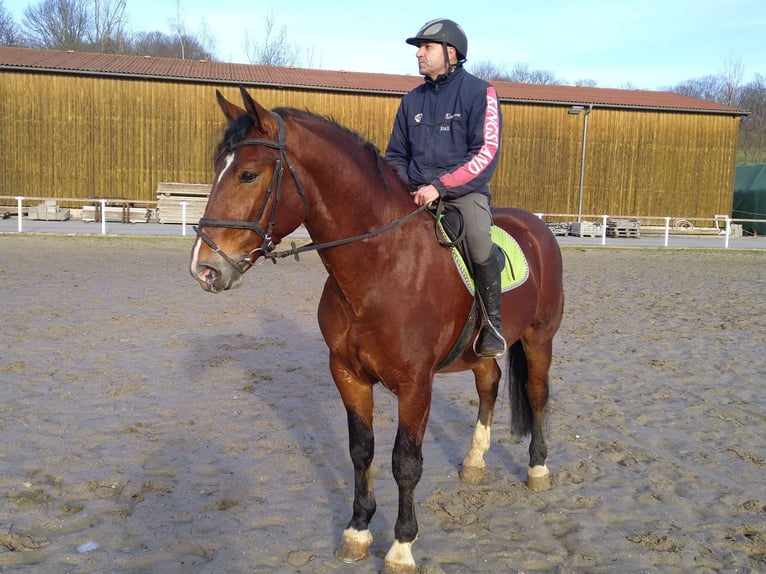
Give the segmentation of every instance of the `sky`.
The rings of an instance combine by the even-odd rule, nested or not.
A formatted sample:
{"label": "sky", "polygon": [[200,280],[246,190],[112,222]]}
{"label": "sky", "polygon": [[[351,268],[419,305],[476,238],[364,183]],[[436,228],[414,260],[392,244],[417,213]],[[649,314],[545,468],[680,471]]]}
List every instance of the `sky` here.
{"label": "sky", "polygon": [[[188,32],[198,37],[207,34],[213,37],[216,56],[223,61],[246,63],[245,38],[257,43],[265,32],[266,15],[272,13],[277,29],[285,28],[288,42],[301,48],[304,67],[351,71],[417,75],[415,49],[404,42],[427,21],[439,17],[452,18],[464,28],[469,41],[467,69],[473,64],[488,62],[508,72],[518,63],[552,73],[561,83],[572,84],[580,80],[592,80],[600,87],[656,90],[730,69],[733,63],[741,68],[743,84],[752,81],[757,73],[766,76],[766,0],[512,0],[483,2],[443,0],[431,3],[396,0],[363,3],[358,0],[224,0],[127,0],[127,16],[131,30],[170,32],[179,12]],[[25,7],[43,0],[0,0],[19,23]]]}

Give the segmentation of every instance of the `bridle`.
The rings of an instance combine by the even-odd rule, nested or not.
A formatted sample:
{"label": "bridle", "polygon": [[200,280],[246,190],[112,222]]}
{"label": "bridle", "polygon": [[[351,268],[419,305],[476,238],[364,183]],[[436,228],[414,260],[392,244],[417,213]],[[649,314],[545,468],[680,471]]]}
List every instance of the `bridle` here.
{"label": "bridle", "polygon": [[[278,150],[278,154],[270,182],[255,221],[201,218],[197,226],[192,226],[198,237],[217,253],[241,274],[252,264],[253,255],[259,251],[263,252],[263,256],[267,258],[274,253],[275,246],[272,240],[272,236],[278,204],[280,198],[285,164],[295,183],[297,190],[303,201],[307,216],[309,209],[308,200],[298,175],[286,154],[286,140],[284,122],[281,116],[274,112],[278,125],[277,141],[257,138],[245,139],[229,147],[229,151],[233,152],[242,147],[250,145],[259,145]],[[203,227],[212,227],[245,229],[256,233],[263,241],[261,247],[255,248],[240,261],[236,261],[228,255],[209,237],[200,229]],[[268,224],[265,231],[258,223],[263,216],[273,193],[274,198]]]}
{"label": "bridle", "polygon": [[[255,221],[201,218],[197,226],[192,226],[198,237],[242,275],[252,263],[253,255],[261,251],[263,257],[276,263],[276,259],[292,255],[299,261],[299,253],[338,246],[370,238],[389,230],[408,221],[429,207],[424,205],[402,217],[382,227],[357,236],[320,244],[309,244],[298,248],[293,241],[290,250],[276,252],[272,236],[280,196],[285,164],[294,181],[299,195],[303,201],[307,218],[309,211],[309,204],[303,187],[297,172],[287,157],[284,121],[278,113],[272,112],[276,117],[278,125],[277,141],[257,138],[245,139],[229,147],[229,151],[235,151],[239,148],[250,145],[261,145],[278,151],[273,174]],[[207,235],[202,231],[201,227],[210,227],[244,229],[254,232],[263,240],[261,247],[255,248],[238,262],[227,254]],[[258,223],[262,218],[272,194],[274,198],[267,227],[265,231]]]}

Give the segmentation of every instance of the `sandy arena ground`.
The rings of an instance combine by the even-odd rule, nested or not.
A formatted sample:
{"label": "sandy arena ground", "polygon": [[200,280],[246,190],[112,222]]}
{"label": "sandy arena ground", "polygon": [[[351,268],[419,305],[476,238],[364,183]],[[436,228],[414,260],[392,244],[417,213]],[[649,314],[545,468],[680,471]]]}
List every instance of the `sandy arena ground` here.
{"label": "sandy arena ground", "polygon": [[[395,429],[395,398],[380,387],[377,392],[377,454],[374,465],[379,510],[371,526],[374,540],[370,557],[358,566],[339,563],[332,554],[351,513],[351,478],[344,411],[326,366],[327,353],[316,324],[315,309],[326,274],[315,254],[253,268],[241,289],[218,295],[205,294],[186,271],[191,238],[88,237],[0,235],[1,331],[0,572],[61,573],[378,573],[393,537],[397,492],[390,471],[390,451]],[[565,248],[567,311],[556,345],[548,439],[555,489],[533,494],[523,485],[528,445],[510,440],[507,391],[501,391],[485,482],[474,485],[459,482],[458,468],[468,447],[476,414],[476,397],[470,374],[438,376],[425,448],[425,472],[417,493],[421,531],[413,552],[427,573],[552,572],[557,573],[766,572],[766,251]]]}

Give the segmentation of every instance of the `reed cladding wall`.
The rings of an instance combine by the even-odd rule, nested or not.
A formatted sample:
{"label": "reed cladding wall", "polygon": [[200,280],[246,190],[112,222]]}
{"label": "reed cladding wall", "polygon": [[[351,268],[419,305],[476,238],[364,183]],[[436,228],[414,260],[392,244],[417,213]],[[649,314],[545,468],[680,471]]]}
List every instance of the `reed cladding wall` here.
{"label": "reed cladding wall", "polygon": [[[644,216],[708,217],[731,213],[737,136],[739,118],[723,115],[596,108],[588,115],[582,213],[595,215],[614,214]],[[503,105],[504,129],[501,162],[492,185],[497,204],[519,206],[536,213],[578,213],[584,111],[577,115],[568,114],[568,107],[509,103]]]}
{"label": "reed cladding wall", "polygon": [[[0,99],[0,141],[1,150],[0,195],[35,197],[80,198],[103,197],[154,200],[158,182],[212,183],[212,156],[226,123],[214,97],[217,88],[235,104],[241,101],[238,87],[218,84],[104,76],[3,71]],[[595,108],[588,118],[583,204],[583,214],[668,215],[683,217],[704,217],[731,212],[738,117],[722,115]],[[567,113],[569,106],[505,102],[500,103],[504,119],[500,164],[492,183],[493,204],[549,213],[578,213],[581,143],[585,110],[578,117]],[[294,107],[331,117],[362,135],[384,152],[400,96],[251,86],[250,93],[265,107]]]}
{"label": "reed cladding wall", "polygon": [[589,117],[583,197],[583,213],[621,213],[627,215],[670,215],[678,217],[711,217],[716,214],[731,214],[737,135],[739,118],[725,115],[612,110],[608,114],[597,108]]}
{"label": "reed cladding wall", "polygon": [[[100,197],[154,200],[158,182],[212,183],[212,156],[225,128],[225,119],[216,102],[216,89],[220,89],[228,99],[238,103],[241,99],[238,88],[183,82],[165,82],[106,77],[4,72],[0,102],[0,145],[3,149],[0,173],[0,195],[19,195],[27,197],[85,198]],[[274,89],[253,88],[251,93],[266,107],[285,106],[308,109],[333,117],[375,141],[383,141],[399,99],[389,98],[389,105],[371,104],[369,96]]]}

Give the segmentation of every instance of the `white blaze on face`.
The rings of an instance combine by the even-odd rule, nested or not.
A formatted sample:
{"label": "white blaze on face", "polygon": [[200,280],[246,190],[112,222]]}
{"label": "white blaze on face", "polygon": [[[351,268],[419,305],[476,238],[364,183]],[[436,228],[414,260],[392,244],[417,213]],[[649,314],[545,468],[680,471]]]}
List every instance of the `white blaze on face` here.
{"label": "white blaze on face", "polygon": [[234,153],[229,153],[224,159],[225,164],[218,177],[215,185],[219,185],[222,179],[233,163],[234,159]]}
{"label": "white blaze on face", "polygon": [[196,277],[196,272],[198,264],[199,251],[201,246],[202,242],[201,238],[197,237],[194,246],[192,259],[190,263],[190,270],[192,275]]}
{"label": "white blaze on face", "polygon": [[[220,184],[224,176],[233,164],[235,156],[233,152],[227,155],[224,159],[224,166],[219,174],[215,184],[216,185]],[[193,254],[190,267],[192,273],[194,276],[197,267],[199,252],[203,241],[198,237],[193,248]]]}

